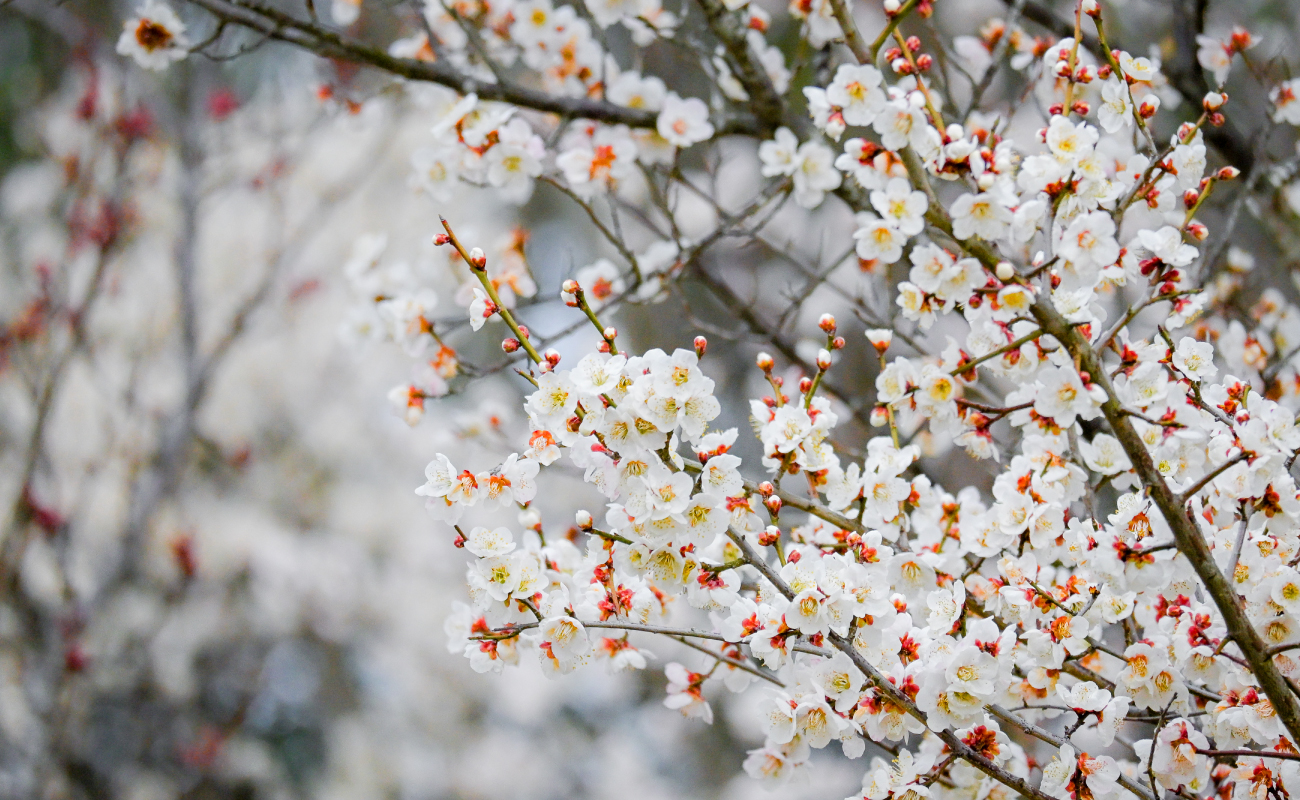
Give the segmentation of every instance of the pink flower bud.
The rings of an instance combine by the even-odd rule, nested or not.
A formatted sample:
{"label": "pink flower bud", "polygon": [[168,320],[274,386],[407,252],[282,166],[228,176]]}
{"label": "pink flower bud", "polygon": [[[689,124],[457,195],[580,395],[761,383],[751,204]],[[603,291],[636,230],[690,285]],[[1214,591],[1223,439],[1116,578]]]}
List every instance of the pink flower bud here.
{"label": "pink flower bud", "polygon": [[1152,94],[1144,97],[1138,109],[1139,115],[1144,119],[1149,119],[1155,115],[1159,108],[1160,102],[1158,96]]}
{"label": "pink flower bud", "polygon": [[1225,166],[1216,173],[1216,179],[1221,180],[1233,180],[1240,176],[1241,172],[1238,168],[1231,166]]}
{"label": "pink flower bud", "polygon": [[921,71],[928,71],[933,65],[933,59],[931,55],[927,54],[922,54],[917,58],[916,63],[917,68]]}
{"label": "pink flower bud", "polygon": [[530,333],[528,328],[523,325],[519,325],[519,331],[524,339],[530,339]]}
{"label": "pink flower bud", "polygon": [[870,424],[874,427],[882,427],[888,424],[888,412],[885,406],[875,406],[870,413]]}
{"label": "pink flower bud", "polygon": [[598,343],[597,347],[597,351],[603,354],[607,354],[611,352],[611,349],[609,341],[603,340]]}
{"label": "pink flower bud", "polygon": [[1203,224],[1197,221],[1193,221],[1187,225],[1187,232],[1195,241],[1205,241],[1209,234],[1208,228]]}
{"label": "pink flower bud", "polygon": [[775,486],[769,481],[764,481],[759,483],[757,489],[760,495],[764,497],[764,498],[772,496],[775,492]]}
{"label": "pink flower bud", "polygon": [[805,395],[812,389],[812,379],[805,376],[800,379],[799,388],[800,393]]}
{"label": "pink flower bud", "polygon": [[829,116],[825,128],[825,133],[832,138],[838,140],[847,127],[841,111],[836,111]]}
{"label": "pink flower bud", "polygon": [[1233,30],[1230,39],[1230,47],[1237,52],[1241,52],[1253,46],[1255,42],[1253,35],[1249,31],[1236,25]]}
{"label": "pink flower bud", "polygon": [[829,369],[831,365],[831,353],[825,349],[820,349],[816,358],[816,363],[820,371],[825,371]]}
{"label": "pink flower bud", "polygon": [[828,334],[832,334],[836,329],[836,321],[834,316],[828,313],[822,315],[819,319],[818,324],[819,328]]}
{"label": "pink flower bud", "polygon": [[561,356],[557,350],[550,348],[543,353],[544,360],[553,368],[560,362]]}
{"label": "pink flower bud", "polygon": [[765,352],[761,352],[757,355],[756,364],[759,369],[765,372],[770,372],[774,367],[774,360],[772,356]]}
{"label": "pink flower bud", "polygon": [[1203,99],[1203,109],[1207,111],[1215,111],[1222,107],[1227,102],[1228,98],[1226,94],[1215,92],[1208,92]]}
{"label": "pink flower bud", "polygon": [[1056,62],[1053,68],[1053,72],[1057,77],[1064,78],[1071,76],[1071,69],[1068,61],[1065,60],[1061,60]]}
{"label": "pink flower bud", "polygon": [[1081,7],[1082,12],[1087,15],[1095,18],[1100,16],[1100,9],[1097,0],[1082,0]]}
{"label": "pink flower bud", "polygon": [[1184,206],[1189,209],[1195,207],[1200,198],[1200,193],[1192,188],[1184,192],[1183,199]]}
{"label": "pink flower bud", "polygon": [[868,340],[879,353],[883,354],[889,347],[892,341],[893,332],[889,329],[868,329],[865,333]]}
{"label": "pink flower bud", "polygon": [[769,547],[774,545],[780,540],[780,530],[775,526],[768,526],[762,533],[758,534],[758,541],[761,546]]}
{"label": "pink flower bud", "polygon": [[562,292],[570,294],[575,294],[582,290],[577,281],[572,279],[567,279],[562,284]]}
{"label": "pink flower bud", "polygon": [[433,243],[437,246],[443,246],[449,244],[451,240],[449,235],[445,233],[438,233],[433,238]]}
{"label": "pink flower bud", "polygon": [[608,326],[602,332],[602,336],[606,341],[611,342],[617,337],[618,333],[617,329],[611,326]]}
{"label": "pink flower bud", "polygon": [[707,338],[701,335],[694,338],[694,348],[698,358],[702,358],[707,349]]}
{"label": "pink flower bud", "polygon": [[839,350],[843,348],[846,344],[844,337],[840,336],[835,336],[831,342],[831,348],[834,350]]}
{"label": "pink flower bud", "polygon": [[773,495],[765,498],[763,502],[772,517],[776,517],[779,515],[782,505],[782,499],[774,494]]}
{"label": "pink flower bud", "polygon": [[513,353],[519,350],[521,346],[520,340],[510,337],[503,340],[502,344],[502,348],[505,353]]}
{"label": "pink flower bud", "polygon": [[1089,114],[1090,110],[1090,106],[1088,102],[1084,100],[1077,100],[1072,103],[1071,110],[1075,113],[1081,116],[1085,116]]}
{"label": "pink flower bud", "polygon": [[473,268],[477,270],[484,270],[486,266],[486,257],[481,248],[474,247],[469,253],[470,263]]}

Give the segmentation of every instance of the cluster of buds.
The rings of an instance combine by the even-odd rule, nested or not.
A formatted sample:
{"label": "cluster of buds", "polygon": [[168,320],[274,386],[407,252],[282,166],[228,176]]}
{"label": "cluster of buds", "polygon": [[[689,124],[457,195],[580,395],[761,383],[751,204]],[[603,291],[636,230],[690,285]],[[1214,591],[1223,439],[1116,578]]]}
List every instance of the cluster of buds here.
{"label": "cluster of buds", "polygon": [[911,36],[904,42],[905,48],[895,47],[889,48],[885,53],[886,60],[890,63],[890,67],[896,74],[905,75],[928,71],[933,65],[933,58],[929,54],[921,53],[922,42],[919,37]]}

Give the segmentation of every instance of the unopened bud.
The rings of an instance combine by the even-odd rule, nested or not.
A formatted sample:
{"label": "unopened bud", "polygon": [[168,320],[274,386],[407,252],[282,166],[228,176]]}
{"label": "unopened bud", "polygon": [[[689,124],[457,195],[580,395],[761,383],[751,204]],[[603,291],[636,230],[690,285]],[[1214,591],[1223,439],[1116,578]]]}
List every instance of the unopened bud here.
{"label": "unopened bud", "polygon": [[1097,74],[1100,79],[1104,80],[1110,78],[1113,73],[1112,68],[1108,65],[1101,65],[1098,69]]}
{"label": "unopened bud", "polygon": [[485,254],[481,248],[475,247],[469,253],[470,265],[475,269],[480,270],[484,270],[486,266],[486,258]]}
{"label": "unopened bud", "polygon": [[1204,110],[1209,111],[1215,111],[1222,107],[1227,102],[1228,98],[1226,94],[1217,92],[1209,92],[1204,96],[1202,105]]}
{"label": "unopened bud", "polygon": [[451,240],[450,236],[445,233],[438,233],[433,238],[433,243],[437,246],[443,246],[449,244]]}
{"label": "unopened bud", "polygon": [[569,294],[577,294],[581,289],[579,283],[573,279],[567,279],[562,284],[562,292]]}
{"label": "unopened bud", "polygon": [[758,484],[757,489],[760,495],[765,498],[772,496],[775,492],[775,486],[769,481],[764,481]]}
{"label": "unopened bud", "polygon": [[835,336],[831,342],[831,349],[836,350],[842,349],[847,344],[843,336]]}
{"label": "unopened bud", "polygon": [[888,424],[888,412],[885,406],[877,406],[872,409],[869,419],[870,423],[873,427],[882,427]]}
{"label": "unopened bud", "polygon": [[1015,276],[1016,272],[1013,264],[1008,261],[1001,261],[996,265],[995,272],[996,276],[1000,281],[1005,282],[1009,281]]}
{"label": "unopened bud", "polygon": [[890,47],[885,52],[885,61],[892,62],[902,56],[902,49],[898,47]]}
{"label": "unopened bud", "polygon": [[1205,241],[1209,234],[1208,228],[1203,224],[1197,221],[1193,221],[1187,225],[1187,232],[1190,237],[1197,241]]}
{"label": "unopened bud", "polygon": [[774,367],[774,360],[772,356],[765,352],[760,352],[756,358],[756,366],[764,372],[770,372]]}
{"label": "unopened bud", "polygon": [[1053,68],[1053,72],[1057,77],[1064,78],[1071,76],[1071,69],[1068,61],[1065,60],[1061,60],[1056,62]]}
{"label": "unopened bud", "polygon": [[865,333],[866,337],[879,354],[883,354],[889,347],[892,341],[893,332],[889,329],[868,329]]}
{"label": "unopened bud", "polygon": [[617,329],[615,327],[609,326],[602,331],[602,336],[606,341],[611,342],[617,337],[618,333]]}
{"label": "unopened bud", "polygon": [[1233,180],[1240,176],[1241,172],[1238,168],[1231,166],[1225,166],[1216,173],[1216,179],[1221,180]]}
{"label": "unopened bud", "polygon": [[541,515],[537,510],[530,507],[521,510],[518,515],[517,520],[521,527],[527,529],[540,529],[541,521]]}
{"label": "unopened bud", "polygon": [[921,71],[928,71],[933,65],[933,59],[931,55],[927,54],[921,54],[916,60],[916,66]]}
{"label": "unopened bud", "polygon": [[758,541],[761,546],[769,547],[774,545],[780,540],[780,531],[778,527],[770,525],[762,533],[758,534]]}
{"label": "unopened bud", "polygon": [[1213,112],[1207,115],[1207,122],[1213,127],[1220,127],[1224,125],[1226,121],[1225,116],[1220,112]]}
{"label": "unopened bud", "polygon": [[911,36],[906,39],[905,44],[908,50],[914,53],[919,51],[922,45],[921,40],[916,36]]}
{"label": "unopened bud", "polygon": [[1085,116],[1089,114],[1090,110],[1090,104],[1084,100],[1077,100],[1072,103],[1071,110],[1075,113],[1081,116]]}
{"label": "unopened bud", "polygon": [[828,334],[833,334],[836,329],[836,321],[834,316],[828,313],[822,315],[819,319],[818,325],[820,329]]}
{"label": "unopened bud", "polygon": [[838,140],[847,128],[847,124],[841,111],[834,111],[828,118],[824,128],[825,133],[833,139]]}
{"label": "unopened bud", "polygon": [[800,393],[805,395],[812,389],[812,379],[805,376],[800,379],[799,388]]}
{"label": "unopened bud", "polygon": [[[797,551],[793,551],[787,555],[787,563],[797,563],[802,557],[800,552],[796,550]],[[820,634],[815,635],[819,636]]]}
{"label": "unopened bud", "polygon": [[774,386],[779,387],[783,386],[784,382],[784,378],[780,376],[775,376],[771,378],[771,382]]}
{"label": "unopened bud", "polygon": [[519,331],[524,339],[530,339],[530,333],[528,328],[523,325],[519,325]]}
{"label": "unopened bud", "polygon": [[1184,192],[1183,199],[1184,206],[1189,209],[1195,207],[1200,198],[1200,193],[1196,190],[1190,189]]}
{"label": "unopened bud", "polygon": [[765,498],[763,502],[770,515],[775,518],[779,515],[782,505],[781,497],[774,495]]}
{"label": "unopened bud", "polygon": [[503,340],[502,344],[502,348],[505,353],[513,353],[519,350],[521,346],[520,340],[510,337]]}
{"label": "unopened bud", "polygon": [[1144,97],[1139,106],[1138,113],[1144,119],[1149,119],[1155,115],[1159,108],[1160,102],[1158,96],[1152,94]]}
{"label": "unopened bud", "polygon": [[911,63],[900,57],[891,61],[890,66],[895,73],[902,74],[907,74],[911,72]]}
{"label": "unopened bud", "polygon": [[830,351],[822,348],[818,353],[816,359],[816,363],[820,371],[825,371],[829,369],[832,361]]}
{"label": "unopened bud", "polygon": [[568,418],[566,422],[566,426],[569,431],[576,434],[581,428],[581,418],[575,415]]}
{"label": "unopened bud", "polygon": [[1247,30],[1239,26],[1235,26],[1230,37],[1230,45],[1233,50],[1240,53],[1254,45],[1255,41],[1252,34]]}
{"label": "unopened bud", "polygon": [[698,358],[702,358],[707,350],[707,338],[701,335],[694,338],[694,348]]}
{"label": "unopened bud", "polygon": [[603,354],[607,354],[611,352],[610,342],[602,339],[597,345],[597,351]]}
{"label": "unopened bud", "polygon": [[1075,75],[1075,81],[1079,83],[1086,84],[1091,83],[1096,77],[1096,68],[1090,65],[1085,65],[1076,70]]}
{"label": "unopened bud", "polygon": [[1084,14],[1094,17],[1100,17],[1100,9],[1097,0],[1082,0],[1081,9]]}
{"label": "unopened bud", "polygon": [[557,350],[550,348],[543,353],[544,360],[553,368],[561,361],[561,355]]}
{"label": "unopened bud", "polygon": [[898,13],[901,4],[899,0],[883,0],[883,9],[887,15],[893,16]]}
{"label": "unopened bud", "polygon": [[[1049,106],[1048,110],[1050,116],[1059,116],[1064,114],[1065,108],[1063,104],[1058,102]],[[1043,138],[1045,142],[1045,132]]]}
{"label": "unopened bud", "polygon": [[585,510],[578,510],[575,515],[575,520],[577,525],[581,530],[586,531],[591,530],[593,526],[593,518],[590,512]]}

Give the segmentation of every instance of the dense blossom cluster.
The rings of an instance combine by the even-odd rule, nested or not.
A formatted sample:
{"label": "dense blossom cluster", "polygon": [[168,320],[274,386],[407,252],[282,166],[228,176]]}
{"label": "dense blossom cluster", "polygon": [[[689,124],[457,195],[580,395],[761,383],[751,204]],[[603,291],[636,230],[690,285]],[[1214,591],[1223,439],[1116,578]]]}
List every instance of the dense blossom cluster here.
{"label": "dense blossom cluster", "polygon": [[[431,143],[415,156],[416,185],[445,200],[459,181],[498,189],[506,202],[524,202],[543,181],[578,203],[616,252],[563,282],[560,299],[596,329],[597,347],[564,357],[523,324],[537,287],[517,245],[489,257],[446,221],[434,239],[464,276],[460,319],[439,323],[436,297],[403,267],[379,267],[380,241],[363,240],[347,270],[358,288],[360,328],[393,338],[430,368],[391,397],[410,423],[467,372],[443,337],[460,327],[505,323],[507,361],[527,383],[527,434],[503,462],[465,467],[438,453],[417,492],[470,556],[469,599],[447,624],[452,643],[478,672],[499,671],[526,655],[557,675],[600,661],[613,671],[648,667],[640,639],[657,633],[701,651],[666,666],[668,707],[710,722],[719,692],[760,691],[765,741],[743,764],[751,776],[779,782],[809,769],[811,752],[838,741],[846,757],[889,751],[865,768],[860,798],[985,796],[1051,798],[1282,797],[1292,785],[1300,731],[1300,493],[1290,471],[1300,447],[1299,310],[1274,288],[1243,302],[1252,256],[1210,235],[1207,198],[1241,174],[1232,165],[1212,169],[1209,138],[1226,123],[1226,80],[1256,40],[1242,29],[1196,41],[1206,93],[1185,104],[1157,58],[1110,47],[1097,0],[1077,0],[1072,36],[1052,41],[998,21],[951,44],[970,91],[935,79],[936,58],[900,28],[932,3],[885,0],[879,39],[867,45],[843,2],[792,2],[804,39],[827,59],[804,86],[767,38],[768,12],[746,2],[699,3],[719,48],[701,59],[718,91],[708,100],[682,97],[660,78],[607,52],[602,31],[621,25],[641,49],[678,36],[685,17],[652,2],[563,5],[533,2],[428,7],[425,31],[392,46],[393,55],[453,67],[499,96],[508,69],[529,71],[555,100],[560,117],[531,113],[528,105],[433,89]],[[660,300],[705,248],[738,230],[756,237],[790,200],[866,273],[898,276],[890,312],[851,333],[826,313],[811,348],[782,348],[792,372],[761,352],[756,365],[771,393],[748,404],[758,463],[742,464],[741,430],[713,426],[723,411],[701,336],[689,348],[631,353],[602,315],[624,301]],[[739,204],[710,199],[714,227],[689,227],[683,197],[708,193],[682,170],[692,148],[723,151],[722,134],[759,132],[748,156],[766,182]],[[990,483],[943,487],[927,473],[923,452],[939,440],[998,467]],[[1003,58],[1047,113],[1031,121],[978,103]],[[873,389],[850,395],[827,380],[864,333],[875,376]],[[586,508],[538,493],[548,473],[576,469],[603,501]],[[1300,123],[1294,80],[1269,85],[1275,123]],[[859,451],[843,443],[849,415],[875,427]],[[784,114],[782,98],[799,87],[808,115]],[[576,515],[567,536],[543,520],[556,509]],[[498,526],[481,515],[515,508],[518,523]]]}

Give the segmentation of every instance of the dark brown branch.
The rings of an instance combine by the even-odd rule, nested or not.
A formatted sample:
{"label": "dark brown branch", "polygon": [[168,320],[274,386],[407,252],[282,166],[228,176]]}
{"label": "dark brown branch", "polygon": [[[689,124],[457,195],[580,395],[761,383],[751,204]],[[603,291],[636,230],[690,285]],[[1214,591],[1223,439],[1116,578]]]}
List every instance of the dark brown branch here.
{"label": "dark brown branch", "polygon": [[[461,73],[445,62],[431,62],[391,56],[382,49],[343,35],[322,26],[299,19],[255,0],[187,0],[192,4],[205,9],[219,20],[235,24],[273,39],[291,44],[325,57],[371,66],[400,77],[439,84],[464,94],[475,93],[481,100],[500,101],[539,111],[557,114],[565,118],[582,118],[640,128],[655,128],[657,116],[653,111],[625,107],[599,100],[557,95],[510,83],[485,82]],[[766,130],[752,120],[734,119],[719,128],[726,133],[761,134]]]}

